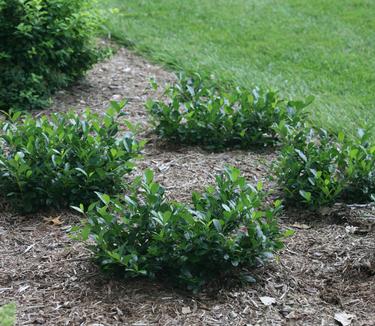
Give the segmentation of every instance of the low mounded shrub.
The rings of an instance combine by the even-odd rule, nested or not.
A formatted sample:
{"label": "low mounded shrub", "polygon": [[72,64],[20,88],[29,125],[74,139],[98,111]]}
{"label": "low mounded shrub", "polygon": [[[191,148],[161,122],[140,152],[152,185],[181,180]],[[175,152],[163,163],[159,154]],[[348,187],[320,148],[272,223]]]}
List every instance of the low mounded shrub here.
{"label": "low mounded shrub", "polygon": [[[168,201],[161,186],[153,181],[153,173],[148,169],[142,177],[135,179],[130,192],[122,198],[112,198],[105,194],[98,194],[102,204],[92,204],[86,211],[88,221],[80,232],[80,238],[86,240],[90,238],[90,247],[94,254],[96,261],[104,271],[111,272],[128,278],[142,276],[153,278],[157,277],[192,290],[196,290],[209,281],[226,275],[235,270],[256,266],[269,259],[274,251],[282,248],[281,235],[277,223],[276,216],[281,210],[280,202],[276,201],[273,207],[264,207],[262,187],[260,182],[256,188],[248,184],[237,169],[227,168],[221,175],[217,176],[215,187],[209,187],[202,193],[193,193],[191,205]],[[82,206],[76,210],[83,212]]]}
{"label": "low mounded shrub", "polygon": [[97,32],[100,22],[100,17],[92,10],[92,0],[0,0],[0,110],[20,109],[25,110],[46,107],[50,102],[50,96],[56,90],[66,86],[78,78],[97,61],[100,55],[96,47],[94,37]]}
{"label": "low mounded shrub", "polygon": [[301,120],[304,115],[303,109],[310,102],[287,102],[280,98],[276,92],[263,92],[257,89],[251,90],[239,88],[226,92],[212,87],[207,87],[197,74],[190,78],[180,75],[178,82],[174,85],[167,88],[165,94],[168,98],[167,102],[150,100],[146,105],[156,132],[161,138],[171,142],[192,145],[198,145],[211,150],[222,150],[228,147],[247,148],[272,144],[277,139],[277,135],[273,129],[274,125],[284,120],[291,124]]}
{"label": "low mounded shrub", "polygon": [[296,128],[283,124],[279,128],[279,133],[282,137],[283,144],[274,170],[278,183],[282,190],[287,203],[296,206],[301,204],[315,208],[333,203],[341,194],[343,190],[345,182],[345,177],[343,171],[344,164],[342,154],[342,145],[338,142],[326,131],[322,129],[315,129],[304,124],[300,124]]}
{"label": "low mounded shrub", "polygon": [[345,138],[343,134],[339,134],[339,138],[345,143],[345,150],[343,154],[346,162],[345,176],[347,183],[344,193],[344,199],[348,201],[367,202],[373,200],[373,195],[375,195],[375,145],[371,139],[371,134],[370,130],[359,129],[355,138]]}
{"label": "low mounded shrub", "polygon": [[133,166],[131,160],[137,157],[139,153],[140,145],[131,134],[118,135],[119,125],[116,119],[121,113],[121,106],[113,102],[112,105],[102,117],[87,110],[82,116],[72,112],[55,114],[38,118],[18,113],[10,114],[7,120],[1,121],[0,148],[0,194],[16,209],[23,212],[30,212],[49,207],[64,207],[81,203],[89,203],[91,199],[96,198],[94,191],[102,191],[112,194],[122,190],[123,176],[132,170]]}
{"label": "low mounded shrub", "polygon": [[339,199],[352,202],[370,201],[375,191],[375,148],[369,141],[369,133],[359,129],[358,137],[346,138],[343,133],[333,134],[323,129],[312,128],[308,123],[300,123],[294,127],[281,122],[277,130],[282,140],[282,147],[274,170],[278,183],[282,190],[287,203],[294,206],[303,205],[314,209],[332,204]]}

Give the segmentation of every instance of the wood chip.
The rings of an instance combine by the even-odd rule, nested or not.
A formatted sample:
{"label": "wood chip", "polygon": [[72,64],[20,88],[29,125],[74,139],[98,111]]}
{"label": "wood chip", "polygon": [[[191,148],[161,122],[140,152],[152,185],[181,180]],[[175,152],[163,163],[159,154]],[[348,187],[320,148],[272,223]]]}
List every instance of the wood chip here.
{"label": "wood chip", "polygon": [[309,229],[312,227],[306,224],[295,223],[291,225],[293,227],[298,229],[302,229],[304,230]]}
{"label": "wood chip", "polygon": [[182,312],[181,310],[182,314],[190,314],[191,312],[191,311],[190,307],[182,307]]}
{"label": "wood chip", "polygon": [[276,303],[276,301],[273,297],[263,296],[264,297],[259,297],[260,301],[266,306],[268,306],[272,305]]}
{"label": "wood chip", "polygon": [[348,314],[345,312],[337,312],[339,313],[335,313],[334,318],[339,324],[343,326],[347,326],[351,324],[352,321],[355,316],[355,315]]}

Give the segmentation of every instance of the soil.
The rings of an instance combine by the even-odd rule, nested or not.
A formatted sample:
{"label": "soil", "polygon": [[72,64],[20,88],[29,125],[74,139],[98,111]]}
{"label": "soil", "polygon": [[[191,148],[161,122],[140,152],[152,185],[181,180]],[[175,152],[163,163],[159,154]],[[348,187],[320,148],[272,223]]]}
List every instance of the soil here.
{"label": "soil", "polygon": [[[14,215],[4,208],[0,215],[0,305],[13,301],[17,303],[17,325],[149,325],[375,325],[375,212],[373,206],[338,205],[315,215],[306,211],[288,211],[280,219],[281,227],[297,231],[286,240],[284,248],[275,261],[252,272],[257,283],[221,287],[216,293],[208,289],[197,295],[179,292],[159,283],[145,280],[125,281],[105,278],[91,261],[89,252],[82,244],[71,239],[68,234],[71,227],[79,222],[79,217],[72,212],[58,212],[28,216]],[[221,153],[209,153],[196,148],[162,147],[151,133],[143,103],[150,97],[162,96],[160,91],[155,93],[149,85],[149,78],[155,78],[162,86],[175,79],[172,74],[125,49],[120,49],[113,57],[95,66],[85,79],[70,89],[57,93],[53,105],[48,112],[63,111],[74,107],[77,111],[89,107],[102,113],[110,100],[128,99],[127,111],[129,120],[140,124],[144,131],[142,135],[150,140],[144,151],[144,159],[138,162],[138,173],[148,166],[156,171],[157,178],[166,188],[170,198],[188,201],[192,190],[197,190],[213,182],[215,174],[226,164],[237,166],[250,181],[262,179],[268,189],[273,187],[268,180],[269,168],[276,155],[271,149],[254,152],[228,151]]]}

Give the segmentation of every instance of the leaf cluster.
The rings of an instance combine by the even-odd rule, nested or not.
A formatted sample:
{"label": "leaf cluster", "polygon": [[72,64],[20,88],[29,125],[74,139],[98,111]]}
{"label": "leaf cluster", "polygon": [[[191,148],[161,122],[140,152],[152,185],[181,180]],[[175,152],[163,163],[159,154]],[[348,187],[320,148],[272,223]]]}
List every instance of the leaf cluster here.
{"label": "leaf cluster", "polygon": [[[85,212],[88,218],[86,225],[80,231],[80,237],[86,240],[90,238],[91,248],[95,255],[96,260],[103,270],[127,277],[145,276],[151,278],[158,277],[191,290],[196,290],[211,280],[219,278],[241,268],[257,266],[272,257],[273,252],[282,247],[281,239],[282,235],[278,227],[276,217],[282,208],[279,201],[275,202],[272,207],[264,207],[262,186],[259,182],[256,188],[248,184],[237,169],[228,167],[222,174],[217,176],[215,186],[208,187],[201,193],[193,192],[191,205],[169,201],[165,196],[164,189],[153,180],[152,170],[147,170],[142,177],[136,178],[128,194],[120,198],[113,198],[106,194],[98,194],[102,203],[92,204]],[[84,212],[83,205],[76,210]]]}
{"label": "leaf cluster", "polygon": [[282,147],[274,170],[277,180],[283,191],[285,199],[288,203],[296,206],[300,205],[307,206],[314,209],[334,203],[338,200],[353,202],[363,202],[370,201],[375,191],[375,147],[370,138],[370,130],[359,129],[356,137],[346,137],[343,132],[331,133],[326,130],[314,128],[308,123],[300,123],[294,127],[283,123],[279,125],[277,131],[281,135]]}
{"label": "leaf cluster", "polygon": [[51,94],[56,90],[70,84],[78,78],[98,60],[100,54],[95,43],[95,37],[101,20],[92,7],[92,1],[86,0],[0,0],[0,110],[7,111],[11,109],[18,109],[25,110],[43,108],[49,104]]}
{"label": "leaf cluster", "polygon": [[304,113],[303,108],[310,104],[311,98],[307,102],[287,101],[281,99],[277,93],[272,91],[262,91],[258,89],[250,90],[238,87],[227,91],[206,85],[198,74],[189,77],[181,74],[175,84],[168,87],[165,93],[167,101],[148,101],[146,106],[150,114],[156,133],[162,138],[170,142],[191,145],[198,145],[210,150],[223,150],[227,148],[240,148],[245,149],[273,144],[278,137],[273,128],[276,123],[286,120],[290,125],[303,119]]}
{"label": "leaf cluster", "polygon": [[132,170],[133,166],[132,160],[138,156],[142,144],[138,143],[130,132],[119,136],[119,124],[116,120],[121,113],[122,106],[113,102],[107,112],[102,117],[88,110],[81,115],[73,112],[52,114],[51,116],[43,116],[36,118],[28,114],[10,113],[7,120],[1,121],[0,148],[0,194],[11,203],[14,208],[23,212],[30,212],[49,207],[61,208],[82,203],[88,204],[95,196],[94,191],[103,191],[113,194],[123,189],[123,176]]}

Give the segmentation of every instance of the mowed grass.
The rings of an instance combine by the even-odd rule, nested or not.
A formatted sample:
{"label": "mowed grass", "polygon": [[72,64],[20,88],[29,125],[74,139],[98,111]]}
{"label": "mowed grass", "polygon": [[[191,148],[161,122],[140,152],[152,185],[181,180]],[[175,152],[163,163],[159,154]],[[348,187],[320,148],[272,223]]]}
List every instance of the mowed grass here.
{"label": "mowed grass", "polygon": [[289,98],[302,98],[313,94],[316,99],[310,109],[316,121],[326,127],[343,128],[349,132],[367,122],[375,123],[375,0],[188,0],[105,0],[100,3],[107,8],[118,8],[121,14],[113,16],[108,26],[113,36],[155,60],[173,66],[175,70],[197,71],[204,75],[214,75],[218,80],[231,81],[246,86],[258,85],[262,87],[276,89]]}

